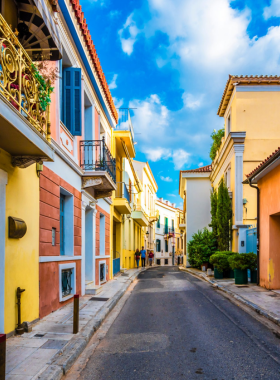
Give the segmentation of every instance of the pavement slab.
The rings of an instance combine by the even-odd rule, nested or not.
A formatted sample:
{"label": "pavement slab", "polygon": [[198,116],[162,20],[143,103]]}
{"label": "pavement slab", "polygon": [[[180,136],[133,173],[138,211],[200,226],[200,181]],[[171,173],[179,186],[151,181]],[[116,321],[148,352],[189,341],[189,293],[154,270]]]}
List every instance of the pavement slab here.
{"label": "pavement slab", "polygon": [[[70,368],[73,362],[85,346],[88,339],[94,333],[108,313],[122,295],[126,288],[140,271],[136,269],[127,270],[127,277],[117,276],[112,280],[103,285],[98,297],[103,297],[108,299],[108,301],[91,301],[92,295],[86,295],[80,298],[80,316],[79,333],[73,336],[73,304],[68,304],[55,311],[33,325],[33,331],[22,336],[13,336],[7,340],[6,378],[12,380],[60,379],[62,375],[62,371]],[[52,364],[52,362],[59,359],[60,365]],[[42,334],[42,337],[36,337],[37,334]],[[80,340],[78,338],[81,333],[83,334]],[[66,359],[64,357],[64,351]]]}

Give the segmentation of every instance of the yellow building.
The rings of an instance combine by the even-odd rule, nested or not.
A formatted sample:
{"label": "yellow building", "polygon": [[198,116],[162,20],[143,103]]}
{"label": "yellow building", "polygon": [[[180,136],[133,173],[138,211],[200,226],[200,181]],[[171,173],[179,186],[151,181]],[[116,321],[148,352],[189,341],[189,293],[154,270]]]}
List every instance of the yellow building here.
{"label": "yellow building", "polygon": [[144,226],[144,232],[141,246],[144,246],[145,250],[150,250],[155,252],[155,223],[158,218],[158,214],[155,207],[156,194],[158,187],[148,162],[142,162],[134,160],[133,165],[142,185],[143,190],[138,196],[136,208],[132,214],[132,218],[136,220],[145,219],[149,222]]}
{"label": "yellow building", "polygon": [[142,227],[141,222],[134,222],[131,216],[138,194],[142,189],[141,184],[135,171],[132,160],[135,156],[134,141],[134,133],[133,126],[131,121],[129,109],[119,109],[119,122],[112,134],[112,153],[116,160],[116,176],[117,188],[112,198],[113,202],[111,206],[111,271],[110,278],[122,269],[134,268],[134,250],[136,245],[139,244],[142,238]]}
{"label": "yellow building", "polygon": [[[0,199],[0,333],[13,334],[18,324],[17,311],[17,289],[25,290],[21,294],[21,322],[32,322],[39,318],[39,179],[38,174],[42,161],[53,161],[54,152],[50,144],[49,106],[45,110],[40,102],[37,89],[39,85],[32,69],[32,60],[8,25],[15,29],[20,21],[16,16],[19,12],[14,3],[8,0],[1,1],[0,30],[1,39],[5,39],[5,43],[2,47],[0,73],[1,77],[0,88]],[[48,21],[52,16],[44,14],[41,18],[47,31],[55,32],[49,26]],[[57,42],[55,34],[51,37],[55,47]],[[53,51],[59,56],[60,52],[54,47]],[[30,48],[28,53],[32,56],[34,52]],[[38,45],[42,41],[37,35]],[[32,21],[29,25],[32,34]],[[38,18],[40,12],[36,10]],[[51,52],[46,51],[46,56]]]}
{"label": "yellow building", "polygon": [[[280,86],[279,77],[257,77],[229,76],[218,110],[218,115],[224,118],[225,135],[222,139],[221,145],[212,164],[204,167],[180,172],[179,192],[184,201],[184,209],[186,238],[184,245],[187,253],[187,243],[198,229],[208,228],[211,221],[210,210],[210,187],[217,189],[222,179],[224,179],[232,201],[232,238],[231,249],[241,253],[246,251],[246,231],[248,227],[256,224],[257,208],[256,191],[247,184],[242,184],[248,174],[280,145],[280,110],[279,106],[280,96]],[[187,255],[185,263],[188,267]]]}
{"label": "yellow building", "polygon": [[249,186],[241,184],[250,172],[280,145],[280,110],[279,106],[280,96],[280,88],[279,77],[257,77],[230,76],[227,82],[218,111],[218,115],[224,118],[225,134],[220,147],[212,164],[212,170],[210,176],[212,187],[217,188],[222,178],[224,178],[232,199],[232,222],[233,226],[232,237],[232,251],[246,252],[246,227],[256,224],[257,208],[256,191]]}

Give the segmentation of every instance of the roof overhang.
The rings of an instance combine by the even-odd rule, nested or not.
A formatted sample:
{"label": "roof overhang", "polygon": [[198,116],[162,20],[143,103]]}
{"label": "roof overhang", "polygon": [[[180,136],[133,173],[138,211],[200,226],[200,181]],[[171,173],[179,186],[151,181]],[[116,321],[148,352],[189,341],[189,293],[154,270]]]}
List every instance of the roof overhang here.
{"label": "roof overhang", "polygon": [[53,12],[50,5],[43,0],[17,0],[18,10],[18,22],[27,29],[26,33],[21,35],[22,26],[19,30],[19,40],[24,48],[30,56],[33,61],[39,61],[43,59],[54,61],[62,58],[62,47],[61,40],[57,26],[54,20]]}
{"label": "roof overhang", "polygon": [[276,168],[280,163],[280,150],[276,155],[269,160],[261,167],[254,173],[245,180],[244,179],[243,184],[247,184],[250,182],[253,184],[257,184],[259,180],[265,176],[270,172]]}

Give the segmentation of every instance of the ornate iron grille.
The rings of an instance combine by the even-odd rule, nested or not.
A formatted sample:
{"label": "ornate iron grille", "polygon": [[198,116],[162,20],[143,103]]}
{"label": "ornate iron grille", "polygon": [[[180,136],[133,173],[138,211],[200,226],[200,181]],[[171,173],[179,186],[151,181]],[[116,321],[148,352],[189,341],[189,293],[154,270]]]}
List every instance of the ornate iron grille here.
{"label": "ornate iron grille", "polygon": [[81,159],[80,165],[83,170],[102,171],[107,171],[114,181],[116,183],[116,162],[111,153],[105,142],[104,136],[102,140],[85,140],[80,142],[80,161]]}
{"label": "ornate iron grille", "polygon": [[71,282],[72,280],[72,269],[67,269],[62,271],[62,296],[64,297],[70,295],[72,290]]}

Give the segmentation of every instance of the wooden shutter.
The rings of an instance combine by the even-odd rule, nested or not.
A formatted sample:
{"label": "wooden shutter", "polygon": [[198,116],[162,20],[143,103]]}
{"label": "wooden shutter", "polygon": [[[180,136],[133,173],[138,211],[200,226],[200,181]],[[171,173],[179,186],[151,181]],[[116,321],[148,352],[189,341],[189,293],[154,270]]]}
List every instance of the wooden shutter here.
{"label": "wooden shutter", "polygon": [[82,135],[82,117],[81,106],[82,108],[81,99],[81,68],[65,68],[63,71],[63,122],[65,125],[73,135],[80,136]]}

